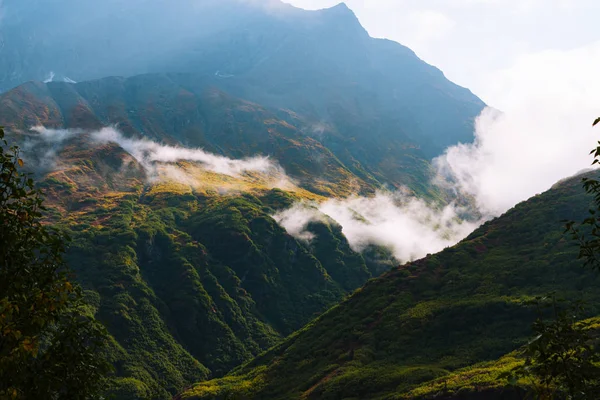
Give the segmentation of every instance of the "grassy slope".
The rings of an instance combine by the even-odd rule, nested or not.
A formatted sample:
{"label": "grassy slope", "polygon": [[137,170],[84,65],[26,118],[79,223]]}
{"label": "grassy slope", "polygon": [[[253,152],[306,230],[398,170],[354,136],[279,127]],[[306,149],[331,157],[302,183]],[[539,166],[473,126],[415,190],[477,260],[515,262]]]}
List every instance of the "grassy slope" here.
{"label": "grassy slope", "polygon": [[[44,184],[52,204],[50,221],[70,231],[75,239],[68,258],[97,305],[98,317],[108,325],[116,340],[114,355],[121,378],[119,386],[122,396],[165,398],[188,383],[205,378],[211,372],[218,377],[300,327],[369,278],[369,271],[381,272],[379,265],[366,265],[364,258],[351,251],[338,226],[315,225],[310,228],[319,232],[319,238],[311,247],[290,238],[268,215],[276,205],[289,203],[289,195],[268,191],[268,185],[249,180],[241,181],[201,172],[202,187],[158,183],[146,188],[142,168],[123,170],[127,156],[110,144],[93,153],[77,142],[68,145],[62,170],[47,175]],[[208,151],[236,158],[265,153],[278,160],[300,188],[294,188],[291,196],[312,197],[371,193],[385,183],[393,187],[407,185],[420,195],[439,197],[427,183],[433,171],[418,143],[441,144],[423,137],[417,120],[432,121],[426,109],[434,109],[440,120],[451,118],[462,136],[471,137],[470,122],[484,104],[465,90],[456,88],[431,66],[420,72],[423,63],[401,46],[395,47],[394,62],[408,61],[408,73],[399,75],[388,60],[378,58],[376,70],[366,75],[359,67],[360,86],[353,76],[322,74],[321,79],[336,77],[335,90],[325,92],[319,83],[304,95],[285,87],[290,64],[304,68],[293,60],[299,53],[293,45],[302,35],[289,42],[294,51],[261,73],[230,93],[253,94],[253,84],[270,89],[252,99],[273,106],[286,105],[289,109],[270,109],[229,95],[218,89],[220,81],[210,75],[147,75],[130,78],[109,78],[76,84],[30,82],[0,96],[0,123],[15,131],[38,125],[93,130],[112,123],[127,135],[147,137],[171,144],[203,147]],[[448,93],[436,89],[433,98],[462,110],[445,115],[434,100],[413,116],[404,118],[405,104],[396,109],[398,93],[413,100],[412,92],[404,90],[418,73],[431,87],[447,87]],[[329,50],[341,48],[332,42],[322,51],[326,61],[343,56]],[[274,67],[281,74],[269,85],[266,78]],[[391,87],[383,75],[403,76]],[[360,57],[367,67],[374,58],[367,52]],[[311,77],[293,74],[295,79],[314,81]],[[217,195],[226,186],[229,196]],[[373,75],[382,76],[374,88]],[[321,98],[324,92],[335,94],[330,98]],[[310,40],[320,42],[320,32]],[[386,95],[377,96],[382,86]]]}
{"label": "grassy slope", "polygon": [[[299,198],[319,198],[314,194],[294,187],[288,192],[270,188],[255,176],[229,177],[200,171],[200,167],[183,163],[190,172],[199,172],[199,187],[169,182],[145,183],[145,173],[135,160],[113,143],[90,148],[86,135],[69,139],[59,154],[59,169],[40,178],[40,186],[46,191],[48,207],[48,222],[64,228],[73,239],[66,258],[96,308],[96,317],[106,325],[114,339],[111,355],[117,368],[113,391],[121,398],[166,399],[196,381],[222,375],[273,345],[336,303],[372,276],[363,257],[351,250],[339,227],[332,224],[315,224],[311,229],[319,232],[319,238],[309,245],[292,238],[269,216]],[[216,191],[226,184],[241,188],[219,196]]]}
{"label": "grassy slope", "polygon": [[579,179],[572,179],[515,207],[503,216],[486,224],[456,246],[440,253],[401,267],[368,283],[351,297],[291,336],[284,342],[222,379],[201,383],[184,394],[186,398],[209,399],[233,398],[272,399],[377,399],[402,397],[415,398],[427,392],[411,392],[426,383],[477,363],[498,359],[526,342],[535,313],[523,304],[534,296],[556,291],[567,298],[587,300],[591,306],[589,312],[597,316],[600,299],[597,274],[584,271],[577,259],[577,248],[563,236],[561,220],[585,217],[590,199],[582,192]]}

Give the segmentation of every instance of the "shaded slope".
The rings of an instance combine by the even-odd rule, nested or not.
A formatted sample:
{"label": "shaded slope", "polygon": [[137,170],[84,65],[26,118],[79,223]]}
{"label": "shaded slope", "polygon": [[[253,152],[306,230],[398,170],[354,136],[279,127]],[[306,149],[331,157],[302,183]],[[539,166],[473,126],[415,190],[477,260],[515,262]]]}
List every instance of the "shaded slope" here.
{"label": "shaded slope", "polygon": [[524,344],[531,333],[530,325],[536,315],[523,303],[532,297],[554,291],[570,299],[583,299],[589,302],[591,315],[598,314],[600,301],[597,289],[600,280],[596,274],[584,270],[577,260],[577,247],[562,235],[562,219],[579,219],[586,215],[591,199],[581,190],[580,177],[558,184],[551,190],[517,206],[501,217],[484,225],[457,246],[402,267],[368,283],[350,298],[320,317],[276,347],[223,379],[199,384],[183,397],[210,399],[230,398],[287,399],[394,398],[408,393],[420,384],[445,375],[454,370],[487,360],[494,360]]}
{"label": "shaded slope", "polygon": [[[196,381],[223,374],[277,343],[283,337],[298,329],[371,277],[363,257],[351,250],[339,227],[317,224],[313,228],[327,232],[312,245],[294,239],[270,217],[277,209],[290,205],[303,191],[289,193],[264,187],[252,179],[245,190],[219,195],[213,190],[197,190],[191,186],[166,180],[149,184],[144,170],[133,158],[116,144],[92,144],[87,134],[70,137],[58,150],[56,171],[42,173],[40,184],[47,196],[47,221],[67,231],[73,239],[66,258],[96,308],[96,318],[106,326],[114,339],[110,354],[117,369],[112,391],[120,398],[167,399]],[[219,188],[218,179],[233,179],[213,173],[200,176]]]}
{"label": "shaded slope", "polygon": [[[51,70],[57,73],[56,80],[61,81],[68,77],[80,81],[118,75],[130,76],[147,73],[189,73],[180,83],[187,89],[204,82],[227,93],[268,107],[288,109],[310,121],[299,130],[315,138],[361,180],[398,186],[404,184],[424,192],[423,184],[429,177],[427,161],[450,145],[473,140],[473,120],[484,107],[483,102],[467,90],[448,81],[440,71],[422,61],[409,49],[395,42],[371,38],[348,7],[343,4],[326,10],[308,11],[294,8],[277,1],[271,1],[263,8],[263,3],[231,0],[184,0],[168,3],[156,0],[134,0],[125,4],[113,0],[104,2],[22,0],[4,2],[5,17],[0,30],[0,90],[7,90],[28,80],[43,80]],[[169,116],[156,117],[173,123],[172,129],[182,129],[190,115],[185,112],[187,103],[171,108]],[[89,103],[78,103],[82,110],[91,105],[90,98],[107,99],[100,93],[93,96],[82,95]],[[187,130],[191,140],[201,134],[197,128]],[[183,113],[187,116],[182,122],[172,120]],[[74,117],[66,115],[65,123],[70,124]],[[127,111],[121,118],[131,119]],[[51,13],[55,18],[44,18]]]}

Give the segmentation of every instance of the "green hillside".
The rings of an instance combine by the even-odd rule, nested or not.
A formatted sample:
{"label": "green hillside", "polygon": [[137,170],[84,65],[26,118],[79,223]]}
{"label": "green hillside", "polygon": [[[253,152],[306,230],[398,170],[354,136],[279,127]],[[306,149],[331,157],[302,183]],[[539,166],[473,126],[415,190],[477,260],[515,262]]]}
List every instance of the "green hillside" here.
{"label": "green hillside", "polygon": [[[430,160],[450,145],[473,140],[473,122],[485,104],[468,90],[448,81],[441,71],[418,58],[410,49],[391,41],[371,38],[345,4],[312,13],[273,0],[273,10],[238,0],[164,2],[152,0],[90,2],[25,0],[3,4],[0,32],[0,125],[25,148],[23,158],[47,196],[46,222],[66,230],[73,240],[65,257],[113,340],[110,354],[116,370],[112,391],[120,399],[167,399],[199,381],[220,377],[275,345],[336,304],[395,262],[389,251],[373,247],[363,254],[355,253],[334,221],[313,222],[307,228],[316,235],[310,243],[292,238],[271,216],[298,200],[316,200],[373,194],[381,188],[408,189],[420,197],[444,203],[445,193],[430,184],[434,171]],[[110,126],[130,139],[149,139],[164,145],[203,149],[207,152],[237,160],[262,155],[280,167],[286,185],[273,184],[272,177],[255,171],[232,176],[218,173],[188,161],[156,163],[149,168],[115,143],[93,143],[93,131]],[[75,130],[81,133],[36,147],[37,126]],[[156,179],[151,168],[178,172],[187,179]]]}
{"label": "green hillside", "polygon": [[[23,150],[15,164],[31,173],[46,197],[46,208],[36,217],[72,238],[64,258],[84,292],[91,314],[107,328],[109,345],[106,351],[115,371],[107,380],[106,398],[144,400],[345,400],[374,399],[517,400],[522,390],[506,386],[500,375],[522,362],[519,351],[528,341],[536,314],[529,301],[552,291],[568,299],[588,302],[586,317],[600,327],[600,275],[582,268],[576,245],[564,234],[563,221],[585,218],[592,199],[581,189],[580,177],[567,180],[480,227],[459,244],[400,267],[394,255],[395,242],[385,249],[370,243],[411,229],[412,219],[396,218],[384,209],[371,225],[358,207],[348,210],[360,228],[343,227],[317,210],[347,198],[398,194],[394,206],[413,196],[434,207],[452,203],[460,218],[476,218],[475,199],[440,184],[433,160],[458,143],[484,142],[483,127],[474,124],[487,105],[469,90],[457,85],[402,44],[372,37],[345,3],[322,10],[303,10],[280,0],[102,0],[0,0],[0,125]],[[311,240],[292,237],[296,214],[279,225],[276,218],[299,202],[318,218],[301,227]],[[409,13],[407,21],[419,26],[438,24],[438,12]],[[416,220],[448,232],[430,213]],[[423,210],[407,200],[401,211],[419,217]],[[265,167],[241,168],[257,162]]]}
{"label": "green hillside", "polygon": [[[384,186],[406,186],[425,197],[441,199],[440,191],[428,183],[434,171],[424,154],[406,137],[379,141],[396,160],[391,164],[372,157],[353,158],[364,150],[363,143],[348,135],[348,125],[324,128],[324,135],[314,135],[314,120],[289,110],[265,107],[227,94],[199,76],[187,74],[161,74],[73,83],[26,83],[0,96],[0,125],[6,126],[9,136],[30,150],[24,156],[46,193],[49,204],[47,221],[66,230],[74,240],[66,257],[97,309],[96,317],[106,325],[115,340],[111,356],[117,368],[114,392],[122,398],[166,398],[201,380],[221,376],[269,348],[334,305],[373,276],[389,269],[393,256],[373,248],[366,258],[352,250],[336,223],[313,223],[309,227],[317,236],[310,244],[290,237],[270,216],[300,199],[319,200],[359,193],[369,194]],[[234,177],[211,172],[192,162],[164,164],[194,178],[195,184],[160,180],[155,182],[142,165],[115,143],[95,144],[89,134],[105,126],[113,126],[129,138],[145,138],[174,146],[201,147],[208,152],[236,159],[264,154],[281,166],[290,180],[284,191],[275,189],[264,175],[247,173]],[[29,129],[36,126],[81,130],[60,143],[49,142],[37,149],[37,133]]]}
{"label": "green hillside", "polygon": [[[369,282],[352,296],[288,338],[282,343],[222,379],[200,383],[184,394],[183,398],[206,399],[346,399],[453,398],[452,393],[462,388],[456,398],[467,399],[512,398],[506,392],[503,397],[492,397],[500,368],[494,368],[478,380],[475,366],[455,376],[454,371],[504,356],[527,342],[535,314],[525,303],[535,297],[554,291],[571,300],[581,299],[588,302],[590,316],[600,313],[597,274],[584,270],[577,260],[578,248],[563,233],[562,219],[580,219],[586,215],[591,200],[581,188],[580,178],[573,178],[517,206],[501,217],[484,225],[459,244],[440,253],[406,265]],[[499,362],[507,365],[515,362],[509,358]]]}
{"label": "green hillside", "polygon": [[[50,172],[37,171],[40,186],[47,195],[46,222],[65,230],[72,239],[65,258],[94,308],[96,318],[106,326],[113,339],[110,356],[117,370],[112,391],[120,399],[167,399],[199,380],[220,376],[272,346],[341,300],[371,277],[370,269],[381,270],[376,261],[367,264],[362,256],[351,249],[339,226],[332,222],[310,225],[318,237],[310,243],[293,239],[271,216],[278,210],[289,206],[297,199],[319,197],[298,187],[287,192],[262,185],[260,176],[232,177],[209,172],[182,162],[179,168],[197,172],[203,186],[197,187],[171,181],[149,181],[145,169],[116,143],[96,144],[85,133],[68,139],[55,149],[58,165]],[[48,150],[42,145],[30,150],[30,155],[43,154]],[[28,136],[11,135],[27,145]],[[228,184],[237,189],[219,194]],[[35,156],[26,161],[35,166]]]}
{"label": "green hillside", "polygon": [[[178,82],[179,76],[148,75],[131,78],[109,78],[75,85],[62,83],[28,83],[0,96],[0,123],[10,131],[26,132],[33,126],[92,130],[111,125],[128,136],[149,138],[167,144],[201,147],[210,152],[234,158],[267,155],[278,161],[286,172],[310,190],[325,195],[348,195],[354,191],[370,191],[382,185],[359,164],[353,167],[355,174],[315,137],[305,134],[310,122],[289,111],[273,110],[230,96],[198,80],[187,86]],[[407,181],[420,181],[430,174],[429,164],[423,160],[406,171]]]}

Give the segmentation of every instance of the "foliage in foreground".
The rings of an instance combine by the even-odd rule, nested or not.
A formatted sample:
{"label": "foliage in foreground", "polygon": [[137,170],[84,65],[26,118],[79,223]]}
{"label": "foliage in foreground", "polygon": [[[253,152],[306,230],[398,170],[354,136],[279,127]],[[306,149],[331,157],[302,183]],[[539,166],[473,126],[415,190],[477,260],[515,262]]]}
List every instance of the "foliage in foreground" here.
{"label": "foliage in foreground", "polygon": [[[537,399],[558,399],[581,400],[594,399],[596,394],[600,392],[600,355],[595,346],[595,332],[593,328],[597,326],[597,321],[593,320],[581,321],[582,305],[574,305],[566,306],[559,303],[553,295],[550,299],[541,299],[537,301],[538,317],[533,326],[535,337],[524,349],[525,361],[502,376],[508,379],[510,384],[517,385],[519,381],[524,382],[530,387],[530,394]],[[549,308],[551,315],[549,319],[547,313]]]}
{"label": "foliage in foreground", "polygon": [[63,259],[67,237],[59,231],[47,227],[42,224],[43,198],[30,177],[22,173],[23,162],[19,157],[19,150],[15,147],[7,148],[3,130],[0,129],[0,343],[0,398],[17,399],[56,399],[60,398],[79,399],[94,398],[101,390],[111,366],[102,353],[106,340],[105,329],[93,319],[92,312],[83,300],[82,291],[70,281]]}
{"label": "foliage in foreground", "polygon": [[[533,325],[536,336],[526,347],[526,362],[505,375],[513,385],[518,380],[529,379],[531,388],[531,393],[535,398],[543,399],[566,398],[572,400],[584,400],[594,398],[600,391],[600,354],[594,344],[595,340],[591,335],[591,323],[587,321],[579,322],[578,317],[584,306],[578,302],[566,309],[559,308],[554,294],[550,296],[552,300],[553,319],[547,320],[539,307],[544,302],[538,302],[538,312],[540,316]],[[573,239],[579,243],[578,259],[583,259],[585,265],[600,271],[600,181],[591,177],[583,177],[583,187],[586,193],[593,197],[593,204],[589,211],[589,216],[579,223],[572,221],[567,222],[565,233],[570,233]],[[593,165],[600,164],[600,146],[590,152],[594,157]],[[593,127],[600,123],[600,117],[593,122]]]}

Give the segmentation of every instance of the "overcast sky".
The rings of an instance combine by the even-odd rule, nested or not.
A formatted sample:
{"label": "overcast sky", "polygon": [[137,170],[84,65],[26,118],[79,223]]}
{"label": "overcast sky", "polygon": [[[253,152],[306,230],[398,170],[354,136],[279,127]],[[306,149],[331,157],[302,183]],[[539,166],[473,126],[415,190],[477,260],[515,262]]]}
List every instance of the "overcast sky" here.
{"label": "overcast sky", "polygon": [[[471,89],[491,104],[503,101],[495,98],[488,85],[492,75],[503,69],[509,68],[518,63],[519,58],[549,50],[567,51],[588,46],[600,40],[600,29],[599,24],[600,0],[347,0],[346,4],[354,11],[371,36],[388,38],[399,42],[413,49],[424,60],[440,68],[452,80]],[[338,4],[340,0],[285,0],[296,6],[308,9],[326,8]]]}

